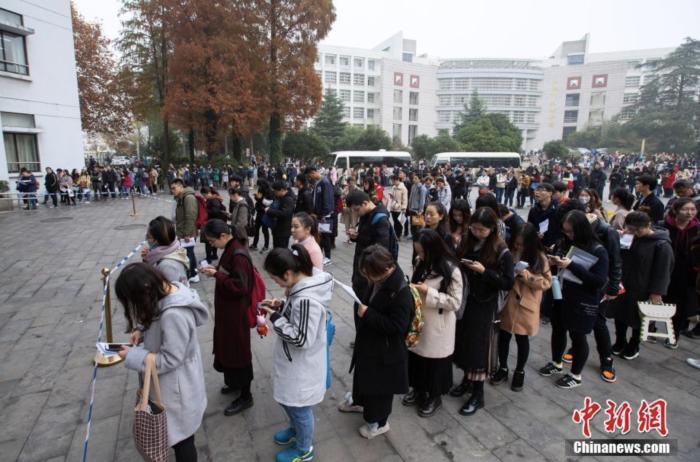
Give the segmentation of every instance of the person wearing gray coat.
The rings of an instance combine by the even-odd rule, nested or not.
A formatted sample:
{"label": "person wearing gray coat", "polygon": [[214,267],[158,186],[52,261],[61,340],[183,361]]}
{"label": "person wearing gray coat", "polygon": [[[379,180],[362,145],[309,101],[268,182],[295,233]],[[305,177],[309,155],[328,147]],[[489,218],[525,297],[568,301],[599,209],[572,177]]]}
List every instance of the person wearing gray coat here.
{"label": "person wearing gray coat", "polygon": [[160,384],[162,401],[167,413],[168,444],[174,449],[176,462],[197,461],[194,434],[201,425],[207,402],[201,354],[197,337],[197,327],[202,326],[209,318],[208,310],[195,291],[180,283],[167,281],[162,274],[146,263],[133,263],[123,269],[115,285],[116,295],[124,307],[128,330],[132,332],[131,339],[132,347],[123,347],[119,354],[124,359],[127,368],[143,372],[145,358],[150,353],[155,353],[155,362]]}

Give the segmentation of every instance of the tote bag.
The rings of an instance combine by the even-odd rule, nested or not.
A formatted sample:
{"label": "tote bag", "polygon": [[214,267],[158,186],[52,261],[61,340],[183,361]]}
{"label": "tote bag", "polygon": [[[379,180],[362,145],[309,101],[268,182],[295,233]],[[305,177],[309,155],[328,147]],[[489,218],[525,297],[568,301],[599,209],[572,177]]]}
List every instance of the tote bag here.
{"label": "tote bag", "polygon": [[[158,377],[155,362],[155,355],[151,353],[146,356],[143,378],[143,388],[139,391],[140,395],[134,412],[133,431],[135,446],[146,462],[167,462],[169,449],[168,442],[166,413],[162,401]],[[148,400],[152,380],[154,388],[155,401]]]}

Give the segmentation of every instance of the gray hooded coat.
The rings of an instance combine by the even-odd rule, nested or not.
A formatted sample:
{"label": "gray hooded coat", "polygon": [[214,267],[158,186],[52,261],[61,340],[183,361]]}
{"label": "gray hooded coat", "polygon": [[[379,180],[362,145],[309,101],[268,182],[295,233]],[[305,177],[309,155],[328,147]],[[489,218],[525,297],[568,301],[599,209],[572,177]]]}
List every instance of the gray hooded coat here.
{"label": "gray hooded coat", "polygon": [[[143,334],[143,342],[141,346],[130,349],[125,362],[127,368],[143,372],[144,360],[148,353],[155,353],[162,398],[167,415],[168,441],[171,446],[193,435],[200,426],[207,404],[203,367],[196,329],[207,321],[209,315],[206,307],[201,301],[196,291],[178,283],[173,283],[178,287],[178,291],[165,297],[159,302],[160,315]],[[155,396],[151,389],[151,398]]]}

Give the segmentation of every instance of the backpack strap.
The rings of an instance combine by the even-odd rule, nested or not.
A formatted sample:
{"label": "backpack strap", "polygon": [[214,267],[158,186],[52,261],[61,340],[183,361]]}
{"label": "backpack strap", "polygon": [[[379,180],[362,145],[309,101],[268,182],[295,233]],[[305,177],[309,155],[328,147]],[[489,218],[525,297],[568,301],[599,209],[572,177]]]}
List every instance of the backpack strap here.
{"label": "backpack strap", "polygon": [[375,225],[383,218],[387,218],[388,221],[388,215],[385,213],[383,212],[379,212],[373,215],[371,222],[371,225]]}

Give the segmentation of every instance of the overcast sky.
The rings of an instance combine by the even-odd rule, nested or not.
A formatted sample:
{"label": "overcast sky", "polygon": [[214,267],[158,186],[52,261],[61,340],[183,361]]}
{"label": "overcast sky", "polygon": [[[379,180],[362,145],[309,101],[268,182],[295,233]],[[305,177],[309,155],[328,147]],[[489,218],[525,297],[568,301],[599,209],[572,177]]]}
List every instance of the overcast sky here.
{"label": "overcast sky", "polygon": [[[590,32],[589,52],[599,52],[651,48],[676,47],[687,36],[700,40],[700,0],[405,0],[334,0],[337,18],[325,42],[334,45],[371,48],[398,31],[404,31],[404,38],[417,39],[418,53],[444,58],[479,57],[541,58],[549,56],[562,41],[577,39]],[[101,22],[107,35],[112,38],[117,37],[120,29],[118,16],[121,0],[75,0],[79,11],[90,20]]]}

